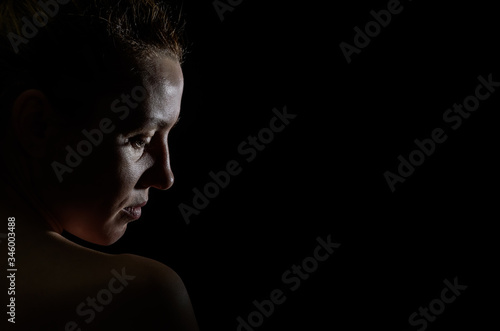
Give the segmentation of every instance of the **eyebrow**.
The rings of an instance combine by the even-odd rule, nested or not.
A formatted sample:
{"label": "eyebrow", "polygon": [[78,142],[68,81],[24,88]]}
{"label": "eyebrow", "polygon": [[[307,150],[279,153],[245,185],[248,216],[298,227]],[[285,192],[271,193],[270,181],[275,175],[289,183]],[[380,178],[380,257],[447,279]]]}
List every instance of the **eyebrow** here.
{"label": "eyebrow", "polygon": [[131,118],[129,123],[126,126],[126,131],[132,132],[141,129],[154,129],[152,128],[162,129],[166,128],[170,126],[171,129],[175,127],[180,121],[180,117],[178,117],[176,121],[172,124],[171,122],[161,119],[154,117],[144,117],[140,116],[142,117]]}
{"label": "eyebrow", "polygon": [[173,125],[172,128],[176,127],[180,121],[181,117],[179,116],[176,121]]}
{"label": "eyebrow", "polygon": [[143,118],[139,120],[140,126],[143,127],[151,127],[158,128],[162,129],[168,126],[169,124],[168,122],[161,119],[156,118],[152,118],[148,117],[149,118]]}

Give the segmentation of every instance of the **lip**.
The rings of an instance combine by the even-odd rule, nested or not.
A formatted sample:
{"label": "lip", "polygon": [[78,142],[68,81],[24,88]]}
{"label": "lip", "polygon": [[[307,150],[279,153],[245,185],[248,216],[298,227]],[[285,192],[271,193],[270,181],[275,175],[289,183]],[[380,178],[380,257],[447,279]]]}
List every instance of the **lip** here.
{"label": "lip", "polygon": [[123,211],[133,219],[136,220],[140,218],[142,213],[142,207],[144,207],[147,203],[148,202],[144,202],[140,204],[135,206],[126,207],[122,209]]}

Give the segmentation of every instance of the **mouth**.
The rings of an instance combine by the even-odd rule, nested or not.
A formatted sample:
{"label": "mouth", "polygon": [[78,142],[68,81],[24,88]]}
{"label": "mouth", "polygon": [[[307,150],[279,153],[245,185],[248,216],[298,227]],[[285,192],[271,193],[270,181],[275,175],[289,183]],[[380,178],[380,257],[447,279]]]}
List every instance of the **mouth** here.
{"label": "mouth", "polygon": [[136,220],[140,218],[141,217],[142,209],[146,204],[148,202],[145,202],[138,205],[126,207],[122,209],[125,213],[133,219]]}

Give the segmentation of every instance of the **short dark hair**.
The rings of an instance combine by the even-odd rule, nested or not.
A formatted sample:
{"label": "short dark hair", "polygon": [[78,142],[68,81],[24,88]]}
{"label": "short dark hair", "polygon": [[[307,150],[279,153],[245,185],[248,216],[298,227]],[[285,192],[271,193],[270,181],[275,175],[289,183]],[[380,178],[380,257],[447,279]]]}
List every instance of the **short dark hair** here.
{"label": "short dark hair", "polygon": [[182,63],[185,52],[183,38],[184,23],[179,7],[175,3],[156,0],[0,0],[0,104],[2,117],[20,92],[32,88],[41,89],[58,108],[64,108],[60,115],[71,118],[80,116],[68,108],[75,108],[75,100],[81,106],[84,101],[90,102],[98,96],[113,89],[117,90],[133,80],[137,74],[139,64],[157,55],[165,55]]}

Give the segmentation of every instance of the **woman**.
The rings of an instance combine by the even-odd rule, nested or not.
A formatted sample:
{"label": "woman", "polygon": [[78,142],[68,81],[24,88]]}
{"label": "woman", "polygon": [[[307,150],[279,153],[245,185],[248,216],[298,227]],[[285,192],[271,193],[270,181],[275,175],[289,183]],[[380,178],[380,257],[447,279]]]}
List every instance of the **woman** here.
{"label": "woman", "polygon": [[156,0],[74,0],[17,0],[0,2],[1,22],[0,68],[2,125],[0,165],[1,169],[0,232],[10,236],[0,245],[8,272],[4,288],[10,289],[6,318],[2,318],[2,330],[198,330],[187,291],[178,275],[165,265],[149,259],[132,255],[108,255],[79,246],[61,236],[63,230],[94,244],[111,245],[123,235],[129,222],[139,219],[151,188],[165,190],[172,186],[174,178],[170,167],[167,136],[179,117],[183,80],[181,65],[183,50],[180,40],[180,20],[171,15],[172,8]]}

